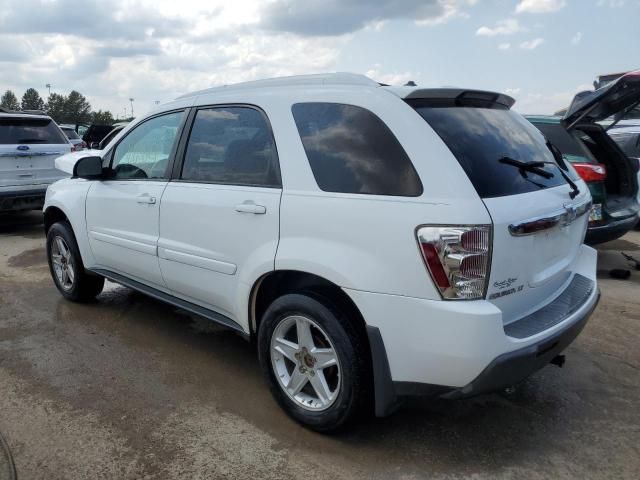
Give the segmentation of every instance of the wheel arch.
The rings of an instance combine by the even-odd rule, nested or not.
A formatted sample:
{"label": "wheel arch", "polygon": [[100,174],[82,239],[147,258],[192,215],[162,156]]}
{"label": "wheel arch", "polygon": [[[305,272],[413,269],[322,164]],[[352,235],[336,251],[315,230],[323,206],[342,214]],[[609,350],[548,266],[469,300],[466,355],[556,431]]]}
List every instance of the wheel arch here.
{"label": "wheel arch", "polygon": [[60,208],[56,206],[50,206],[45,209],[44,214],[44,224],[45,236],[53,224],[62,221],[69,221],[69,219],[65,212]]}

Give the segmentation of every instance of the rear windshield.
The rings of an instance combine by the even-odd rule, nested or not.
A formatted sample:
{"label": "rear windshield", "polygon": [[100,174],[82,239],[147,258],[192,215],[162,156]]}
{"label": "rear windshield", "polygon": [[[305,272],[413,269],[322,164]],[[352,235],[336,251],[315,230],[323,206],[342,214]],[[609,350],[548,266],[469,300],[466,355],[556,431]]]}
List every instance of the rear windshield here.
{"label": "rear windshield", "polygon": [[67,144],[68,140],[63,135],[60,130],[51,119],[33,118],[16,118],[0,117],[0,144]]}
{"label": "rear windshield", "polygon": [[62,128],[63,132],[64,132],[68,139],[80,139],[80,138],[76,132],[75,131],[75,130],[67,128]]}
{"label": "rear windshield", "polygon": [[533,122],[534,125],[543,133],[545,137],[561,151],[565,155],[584,157],[579,161],[588,161],[595,162],[587,148],[577,139],[571,134],[560,124],[551,124],[537,123]]}
{"label": "rear windshield", "polygon": [[500,161],[503,157],[523,162],[556,162],[542,134],[530,123],[520,115],[507,109],[464,107],[447,107],[415,106],[416,111],[422,116],[442,139],[459,162],[480,196],[484,198],[507,196],[530,192],[566,184],[557,166],[549,165],[542,168],[554,176],[550,178],[546,178],[534,173],[524,171],[518,168]]}

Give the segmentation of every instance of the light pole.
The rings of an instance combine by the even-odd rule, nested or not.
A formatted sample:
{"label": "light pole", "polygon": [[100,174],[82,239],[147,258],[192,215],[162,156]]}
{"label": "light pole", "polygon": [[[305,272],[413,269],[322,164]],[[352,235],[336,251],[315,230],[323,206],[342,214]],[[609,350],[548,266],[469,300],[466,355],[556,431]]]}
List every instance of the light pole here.
{"label": "light pole", "polygon": [[48,89],[48,94],[50,97],[51,93],[51,85],[52,84],[48,83],[44,86]]}
{"label": "light pole", "polygon": [[134,98],[129,98],[129,100],[131,104],[131,117],[134,117],[134,111],[133,106]]}

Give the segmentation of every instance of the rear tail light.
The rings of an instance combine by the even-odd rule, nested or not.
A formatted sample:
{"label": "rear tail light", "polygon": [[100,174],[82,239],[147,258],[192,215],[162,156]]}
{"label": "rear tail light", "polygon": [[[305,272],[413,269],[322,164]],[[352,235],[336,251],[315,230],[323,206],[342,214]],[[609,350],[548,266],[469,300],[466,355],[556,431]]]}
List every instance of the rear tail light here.
{"label": "rear tail light", "polygon": [[430,274],[440,293],[444,299],[476,299],[483,298],[486,292],[489,275],[490,262],[491,226],[458,226],[420,227],[417,231],[417,238],[424,261]]}
{"label": "rear tail light", "polygon": [[581,163],[573,163],[572,165],[581,178],[586,182],[604,181],[606,178],[606,169],[605,165],[601,164]]}

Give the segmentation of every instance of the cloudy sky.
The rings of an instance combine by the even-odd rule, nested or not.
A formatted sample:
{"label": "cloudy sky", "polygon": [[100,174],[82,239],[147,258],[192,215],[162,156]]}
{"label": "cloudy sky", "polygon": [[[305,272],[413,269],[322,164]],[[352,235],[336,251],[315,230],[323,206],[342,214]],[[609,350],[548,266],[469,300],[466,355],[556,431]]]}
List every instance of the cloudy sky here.
{"label": "cloudy sky", "polygon": [[122,116],[132,96],[136,115],[150,109],[156,101],[164,102],[188,91],[240,81],[284,75],[334,71],[360,72],[384,83],[403,83],[411,79],[424,86],[453,85],[504,91],[517,98],[516,108],[523,113],[549,113],[567,104],[577,90],[590,88],[595,75],[640,68],[640,0],[221,0],[0,0],[0,90],[11,88],[20,96],[27,87],[35,87],[46,97],[45,84],[51,83],[53,92],[66,94],[74,88],[87,96],[94,109],[109,109]]}

